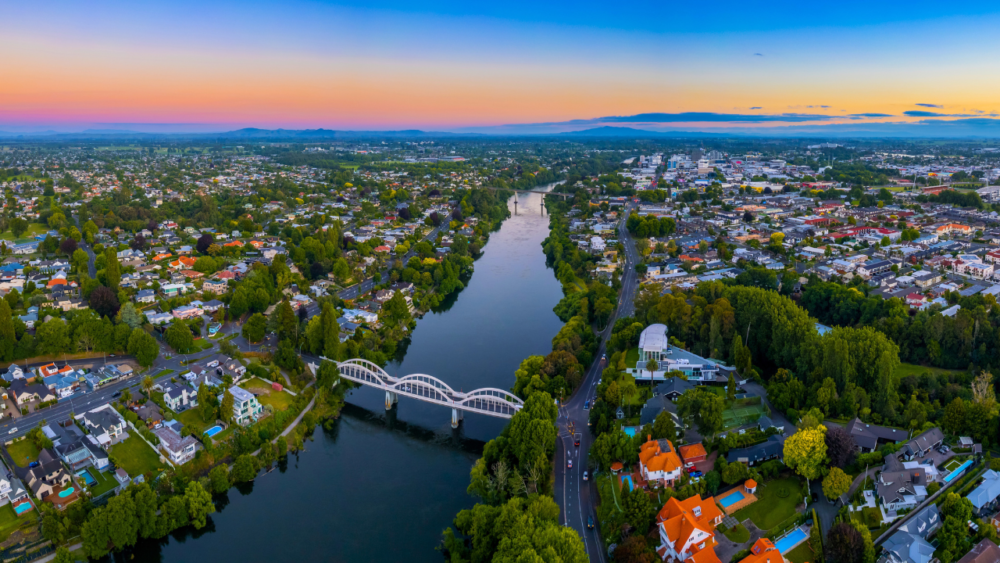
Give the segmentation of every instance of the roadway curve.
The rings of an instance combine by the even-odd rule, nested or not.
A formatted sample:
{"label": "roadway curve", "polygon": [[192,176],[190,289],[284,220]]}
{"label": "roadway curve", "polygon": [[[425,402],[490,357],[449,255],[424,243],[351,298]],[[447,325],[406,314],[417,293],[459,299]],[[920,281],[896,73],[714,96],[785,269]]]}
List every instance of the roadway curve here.
{"label": "roadway curve", "polygon": [[[563,524],[574,528],[584,540],[590,561],[604,563],[607,558],[600,535],[595,507],[599,499],[594,480],[583,481],[583,473],[588,470],[587,458],[593,439],[588,427],[589,411],[584,409],[584,403],[595,395],[597,383],[603,369],[601,360],[616,320],[634,314],[634,297],[638,287],[638,282],[635,266],[638,262],[638,256],[625,227],[627,217],[634,204],[629,203],[619,223],[619,240],[624,244],[626,261],[623,269],[622,288],[615,313],[604,330],[600,334],[600,346],[580,388],[560,408],[557,423],[559,430],[555,458],[556,467],[554,491],[563,516]],[[575,427],[576,434],[580,435],[580,447],[575,447],[573,438],[568,429],[571,424]],[[595,529],[587,529],[587,516],[594,516]],[[569,460],[573,460],[573,468],[568,467]]]}

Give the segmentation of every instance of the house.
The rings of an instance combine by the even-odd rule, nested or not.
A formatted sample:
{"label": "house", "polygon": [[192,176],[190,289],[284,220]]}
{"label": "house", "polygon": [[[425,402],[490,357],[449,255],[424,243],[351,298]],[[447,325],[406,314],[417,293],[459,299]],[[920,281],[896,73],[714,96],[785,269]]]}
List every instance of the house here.
{"label": "house", "polygon": [[893,512],[914,507],[927,498],[927,480],[926,471],[922,468],[884,471],[879,474],[876,486],[876,493],[886,511]]}
{"label": "house", "polygon": [[687,561],[690,557],[697,563],[721,563],[714,551],[715,542],[714,535],[715,528],[721,523],[723,515],[712,496],[703,500],[699,494],[682,501],[675,498],[670,498],[657,516],[657,520],[661,544],[657,550],[658,555],[665,560]]}
{"label": "house", "polygon": [[997,500],[1000,495],[1000,473],[994,470],[990,469],[983,474],[983,479],[982,483],[965,496],[972,504],[976,514],[982,516],[986,515],[995,510],[998,504]]}
{"label": "house", "polygon": [[[255,395],[237,386],[234,385],[228,389],[234,399],[233,410],[233,421],[238,424],[245,426],[256,421],[262,411],[262,406]],[[220,396],[220,404],[222,399]]]}
{"label": "house", "polygon": [[893,263],[887,260],[872,260],[864,263],[858,266],[857,273],[863,277],[868,278],[876,274],[890,270],[893,265]]}
{"label": "house", "polygon": [[174,309],[171,313],[175,318],[184,320],[196,317],[202,315],[203,311],[201,308],[190,305],[184,305]]}
{"label": "house", "polygon": [[943,433],[940,428],[936,427],[924,432],[905,443],[899,451],[904,458],[908,461],[923,457],[933,449],[939,446],[943,443]]}
{"label": "house", "polygon": [[53,448],[63,462],[73,471],[77,471],[92,466],[102,470],[107,467],[109,462],[108,455],[99,445],[93,435],[80,435],[74,439],[61,443]]}
{"label": "house", "polygon": [[217,280],[206,280],[202,286],[202,291],[219,295],[226,293],[228,290],[228,285],[225,281]]}
{"label": "house", "polygon": [[773,428],[778,434],[784,434],[784,425],[780,424],[775,424],[769,416],[763,415],[757,420],[757,425],[759,430],[766,433],[768,430]]}
{"label": "house", "polygon": [[[59,493],[65,490],[71,490],[72,479],[55,453],[50,449],[45,449],[40,452],[37,465],[33,467],[14,467],[16,474],[38,499],[47,500],[59,499],[59,504],[52,502],[60,509],[80,496],[74,493],[64,497],[59,496]],[[54,499],[49,499],[50,495]]]}
{"label": "house", "polygon": [[202,308],[204,312],[209,313],[214,313],[220,309],[224,306],[223,302],[213,299],[202,304]]}
{"label": "house", "polygon": [[694,385],[686,380],[678,377],[671,377],[666,379],[655,387],[653,391],[654,395],[661,395],[666,397],[673,401],[677,399],[687,391],[693,389]]}
{"label": "house", "polygon": [[862,452],[868,452],[876,450],[880,442],[884,443],[895,442],[906,439],[908,434],[905,430],[890,428],[862,422],[859,418],[856,418],[846,425],[846,429],[852,437]]}
{"label": "house", "polygon": [[750,554],[739,562],[741,563],[785,563],[785,560],[771,540],[765,537],[757,540],[750,549]]}
{"label": "house", "polygon": [[642,445],[639,454],[639,464],[641,474],[646,481],[661,486],[673,486],[675,482],[680,479],[683,465],[672,442],[667,439],[652,440],[649,436],[647,442]]}
{"label": "house", "polygon": [[918,513],[910,516],[883,545],[885,552],[881,560],[885,563],[929,563],[933,558],[934,547],[926,541],[929,535],[940,527],[942,520],[937,505],[932,504]]}
{"label": "house", "polygon": [[783,455],[783,445],[778,436],[772,435],[765,442],[745,448],[733,449],[729,451],[726,457],[729,463],[740,462],[752,466],[771,459],[782,459]]}
{"label": "house", "polygon": [[995,563],[1000,560],[1000,548],[989,539],[984,539],[975,546],[967,554],[957,561],[957,563]]}
{"label": "house", "polygon": [[165,405],[173,411],[178,412],[190,406],[196,406],[196,392],[186,387],[178,386],[164,392],[163,398]]}
{"label": "house", "polygon": [[679,447],[679,453],[685,465],[697,463],[706,460],[708,455],[702,443],[696,443]]}
{"label": "house", "polygon": [[11,384],[8,391],[19,407],[33,401],[46,402],[56,400],[56,395],[44,385],[40,384],[28,384],[26,379],[15,379]]}
{"label": "house", "polygon": [[109,405],[105,405],[76,417],[88,432],[95,437],[102,447],[107,447],[120,441],[126,437],[124,430],[124,421],[116,411]]}
{"label": "house", "polygon": [[134,299],[138,303],[152,303],[156,301],[156,294],[154,290],[150,289],[143,289],[138,291]]}
{"label": "house", "polygon": [[171,425],[165,425],[153,431],[156,436],[160,439],[159,447],[173,463],[179,465],[191,460],[194,456],[196,451],[197,440],[191,436],[182,437]]}

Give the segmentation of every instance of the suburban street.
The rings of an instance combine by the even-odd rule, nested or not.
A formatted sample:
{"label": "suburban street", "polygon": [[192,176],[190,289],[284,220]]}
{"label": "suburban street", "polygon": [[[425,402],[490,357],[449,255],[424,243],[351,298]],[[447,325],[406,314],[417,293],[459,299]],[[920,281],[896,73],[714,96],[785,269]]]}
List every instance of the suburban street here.
{"label": "suburban street", "polygon": [[[606,344],[617,319],[632,315],[634,308],[633,303],[638,284],[635,266],[638,262],[636,251],[625,227],[625,221],[632,206],[631,202],[622,214],[619,226],[619,239],[625,247],[625,262],[622,272],[622,289],[615,313],[600,334],[600,344],[593,362],[577,392],[560,407],[558,420],[559,438],[556,443],[555,497],[563,516],[563,524],[574,528],[584,540],[589,558],[594,562],[602,562],[607,559],[600,536],[595,508],[598,493],[593,480],[583,481],[583,473],[590,470],[587,463],[588,452],[593,440],[588,426],[589,410],[584,409],[585,402],[592,399],[604,366],[601,358],[606,352]],[[571,425],[580,439],[580,447],[574,446],[574,437],[568,430]],[[587,519],[590,515],[594,518],[595,526],[592,530],[587,528]],[[568,467],[569,460],[573,460],[573,468]]]}

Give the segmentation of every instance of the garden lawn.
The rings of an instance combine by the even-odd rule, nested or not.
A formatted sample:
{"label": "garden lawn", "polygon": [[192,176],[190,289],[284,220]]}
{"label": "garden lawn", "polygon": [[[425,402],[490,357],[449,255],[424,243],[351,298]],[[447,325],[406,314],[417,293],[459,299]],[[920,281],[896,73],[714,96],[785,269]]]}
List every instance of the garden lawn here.
{"label": "garden lawn", "polygon": [[734,528],[728,529],[724,531],[725,536],[732,541],[736,543],[744,543],[750,539],[750,533],[742,524],[738,524]]}
{"label": "garden lawn", "polygon": [[809,544],[809,541],[807,540],[784,555],[784,558],[791,563],[806,563],[816,560],[815,555]]}
{"label": "garden lawn", "polygon": [[[29,223],[27,230],[17,240],[33,240],[36,235],[42,234],[46,233],[49,229],[47,226],[35,223]],[[0,235],[0,239],[10,241],[15,241],[14,235],[11,231],[7,231]]]}
{"label": "garden lawn", "polygon": [[288,410],[292,404],[294,397],[285,391],[277,392],[272,390],[269,394],[262,394],[258,396],[258,401],[263,405],[271,405],[276,412]]}
{"label": "garden lawn", "polygon": [[169,375],[175,372],[175,370],[171,369],[164,369],[154,375],[154,379],[160,378],[160,377],[164,376]]}
{"label": "garden lawn", "polygon": [[625,360],[626,368],[628,369],[635,368],[637,363],[639,360],[639,350],[635,347],[631,347],[626,354]]}
{"label": "garden lawn", "polygon": [[6,448],[8,452],[15,464],[21,467],[27,467],[29,463],[38,459],[39,451],[33,442],[27,439],[20,439]]}
{"label": "garden lawn", "polygon": [[94,485],[89,487],[89,490],[95,497],[105,493],[117,487],[118,481],[109,473],[102,472],[91,466],[87,471],[98,482]]}
{"label": "garden lawn", "polygon": [[953,471],[959,467],[964,461],[957,458],[953,458],[945,464],[944,468],[950,471]]}
{"label": "garden lawn", "polygon": [[958,374],[963,373],[967,370],[952,370],[927,366],[923,366],[909,363],[900,363],[893,375],[898,379],[912,375],[918,376],[926,372],[937,374]]}
{"label": "garden lawn", "polygon": [[133,435],[127,439],[111,447],[110,454],[113,455],[122,468],[132,477],[140,475],[154,475],[166,468],[167,464],[160,462],[158,453],[148,444],[138,437]]}
{"label": "garden lawn", "polygon": [[769,481],[760,486],[756,494],[758,501],[736,512],[734,516],[741,522],[750,519],[760,530],[768,530],[779,524],[794,514],[796,505],[804,500],[800,480],[794,477],[784,477]]}
{"label": "garden lawn", "polygon": [[176,416],[176,420],[185,426],[190,428],[192,433],[196,438],[202,436],[203,431],[215,425],[215,421],[214,417],[211,421],[206,421],[202,418],[201,409],[198,407],[188,409]]}
{"label": "garden lawn", "polygon": [[34,511],[27,511],[24,515],[19,517],[15,512],[11,503],[0,507],[0,541],[6,541],[12,533],[26,523],[37,523],[38,514]]}

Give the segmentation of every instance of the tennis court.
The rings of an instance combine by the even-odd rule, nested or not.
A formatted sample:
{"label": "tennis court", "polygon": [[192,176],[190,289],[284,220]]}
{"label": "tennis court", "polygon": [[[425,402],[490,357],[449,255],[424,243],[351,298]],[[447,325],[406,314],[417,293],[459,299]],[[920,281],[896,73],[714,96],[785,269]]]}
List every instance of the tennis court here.
{"label": "tennis court", "polygon": [[723,424],[724,428],[730,428],[756,422],[764,413],[762,405],[752,405],[748,406],[735,408],[723,411]]}

